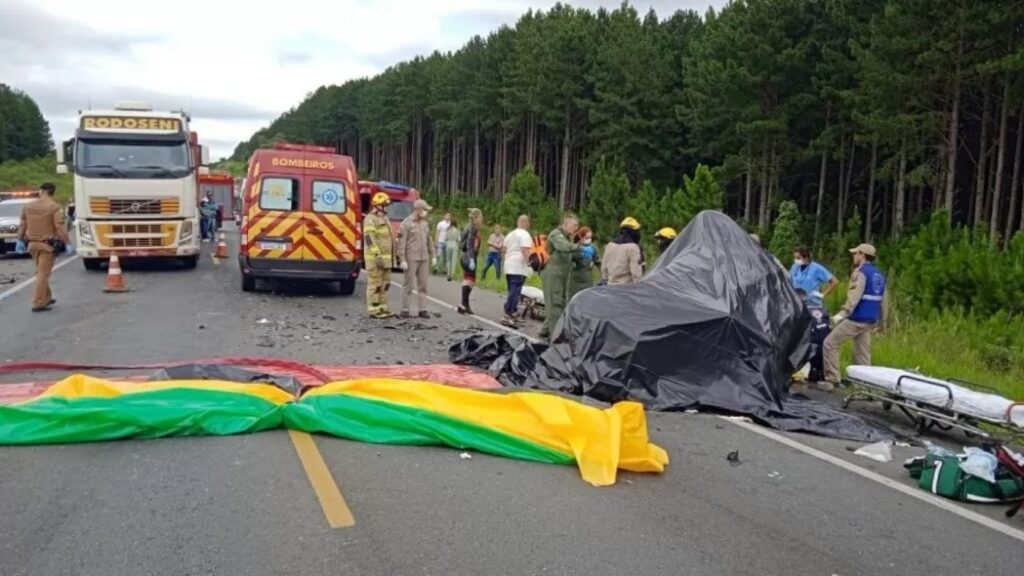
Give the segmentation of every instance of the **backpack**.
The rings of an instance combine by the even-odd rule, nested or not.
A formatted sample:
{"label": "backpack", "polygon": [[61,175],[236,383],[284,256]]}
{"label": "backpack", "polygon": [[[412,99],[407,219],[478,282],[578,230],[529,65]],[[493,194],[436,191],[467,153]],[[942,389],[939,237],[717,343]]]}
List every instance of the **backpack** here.
{"label": "backpack", "polygon": [[528,256],[528,264],[534,272],[539,272],[544,269],[548,261],[547,240],[547,235],[540,234],[533,238],[533,245],[530,250]]}
{"label": "backpack", "polygon": [[[999,446],[996,450],[996,457],[998,461],[1007,471],[1015,476],[1019,479],[1024,480],[1024,456],[1015,452],[1004,446]],[[1012,517],[1024,507],[1024,499],[1023,499],[1005,513],[1008,518]]]}
{"label": "backpack", "polygon": [[919,480],[919,487],[930,492],[955,500],[978,503],[1000,503],[1013,502],[1024,498],[1024,477],[1016,476],[1004,466],[999,467],[996,474],[996,483],[991,483],[986,480],[965,473],[960,466],[960,458],[956,456],[939,456],[929,454],[907,460],[904,465],[911,477]]}

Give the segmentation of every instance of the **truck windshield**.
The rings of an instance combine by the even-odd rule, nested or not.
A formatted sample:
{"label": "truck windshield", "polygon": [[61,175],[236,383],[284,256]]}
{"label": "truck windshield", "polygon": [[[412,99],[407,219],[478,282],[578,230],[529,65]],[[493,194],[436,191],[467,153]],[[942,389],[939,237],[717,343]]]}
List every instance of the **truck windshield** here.
{"label": "truck windshield", "polygon": [[140,141],[95,139],[78,139],[75,155],[76,172],[83,176],[141,178],[181,178],[190,174],[189,150],[186,141]]}
{"label": "truck windshield", "polygon": [[388,208],[388,218],[391,220],[403,220],[412,214],[413,208],[413,203],[405,201],[397,201],[391,203]]}

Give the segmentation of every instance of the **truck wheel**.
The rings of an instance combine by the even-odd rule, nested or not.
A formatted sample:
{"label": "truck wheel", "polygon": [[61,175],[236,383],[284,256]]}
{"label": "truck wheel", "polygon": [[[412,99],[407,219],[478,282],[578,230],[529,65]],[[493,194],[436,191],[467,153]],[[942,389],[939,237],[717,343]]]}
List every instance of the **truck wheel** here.
{"label": "truck wheel", "polygon": [[344,296],[349,296],[354,294],[356,286],[356,281],[353,279],[339,281],[339,293]]}
{"label": "truck wheel", "polygon": [[251,292],[255,291],[256,283],[256,279],[252,276],[248,274],[243,273],[241,277],[241,287],[243,292]]}
{"label": "truck wheel", "polygon": [[182,263],[185,269],[194,269],[197,267],[199,255],[193,255],[182,258]]}
{"label": "truck wheel", "polygon": [[90,271],[100,271],[102,267],[104,260],[101,258],[82,258],[84,268]]}

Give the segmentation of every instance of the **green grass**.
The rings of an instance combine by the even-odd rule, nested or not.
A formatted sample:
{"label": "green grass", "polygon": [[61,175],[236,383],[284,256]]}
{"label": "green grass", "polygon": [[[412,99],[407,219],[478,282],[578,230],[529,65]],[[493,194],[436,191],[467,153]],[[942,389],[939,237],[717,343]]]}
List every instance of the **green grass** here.
{"label": "green grass", "polygon": [[[1006,318],[980,319],[954,313],[946,313],[923,319],[912,319],[874,336],[872,364],[919,370],[931,376],[964,380],[993,388],[1005,397],[1015,400],[1024,400],[1024,331],[1024,320]],[[852,349],[848,345],[843,352],[843,366],[851,361]]]}
{"label": "green grass", "polygon": [[56,170],[56,160],[54,154],[40,158],[24,160],[19,162],[11,161],[0,164],[0,191],[29,189],[36,190],[43,182],[54,182],[57,187],[56,197],[59,202],[65,202],[73,196],[73,181],[71,175],[57,175]]}
{"label": "green grass", "polygon": [[[887,313],[885,329],[872,335],[872,363],[876,365],[918,370],[925,374],[942,378],[950,378],[972,382],[995,389],[1003,396],[1016,400],[1024,400],[1024,318],[1001,314],[990,317],[983,317],[954,310],[924,314],[910,312],[912,307],[904,290],[890,283],[891,304]],[[839,310],[846,297],[847,282],[843,281],[825,302],[833,315]],[[842,352],[841,361],[843,368],[852,363],[852,344],[846,344]]]}

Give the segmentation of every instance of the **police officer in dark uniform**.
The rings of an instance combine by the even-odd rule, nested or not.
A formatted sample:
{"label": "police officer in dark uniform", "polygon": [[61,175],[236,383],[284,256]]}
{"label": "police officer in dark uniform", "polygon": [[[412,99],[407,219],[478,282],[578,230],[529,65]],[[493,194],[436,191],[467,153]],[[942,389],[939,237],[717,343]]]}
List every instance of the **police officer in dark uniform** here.
{"label": "police officer in dark uniform", "polygon": [[32,311],[37,312],[49,310],[56,302],[52,295],[49,285],[49,280],[53,269],[55,257],[66,250],[70,240],[64,222],[63,210],[54,199],[56,187],[51,183],[45,183],[40,186],[40,194],[39,198],[25,205],[21,214],[18,238],[27,245],[27,249],[33,259],[36,270],[35,288]]}

